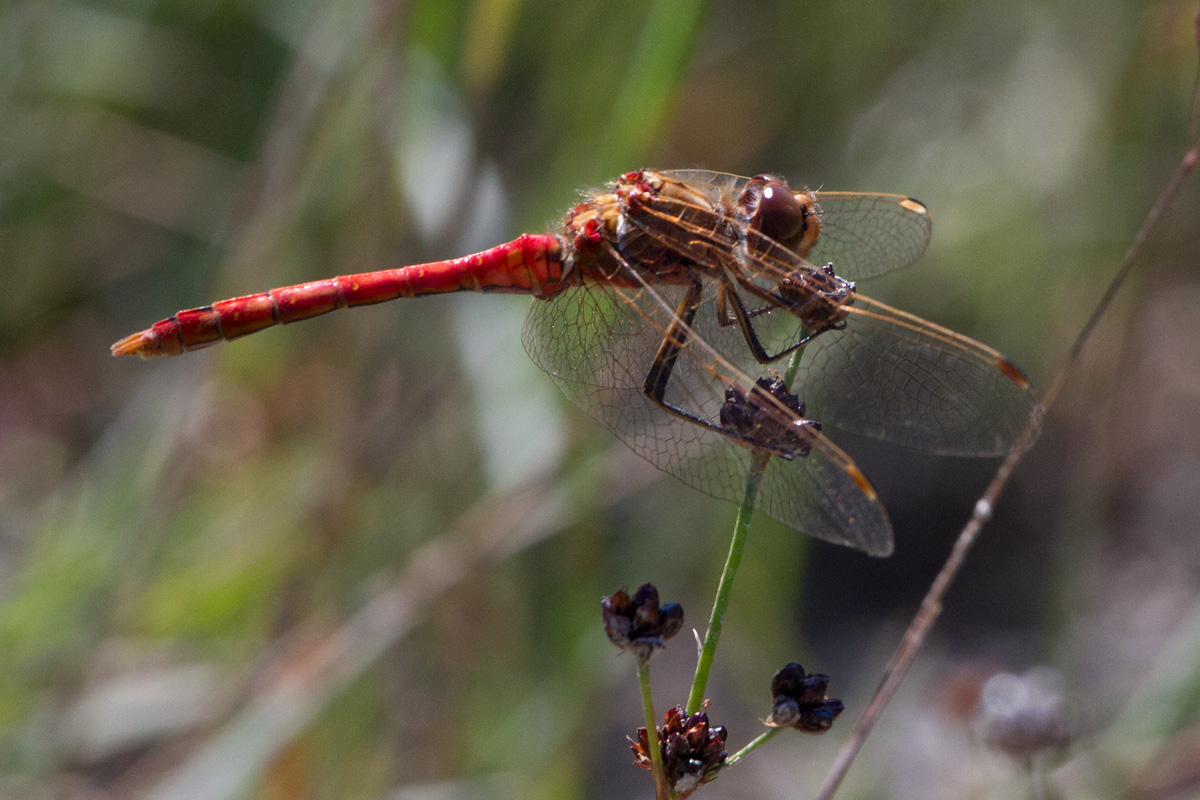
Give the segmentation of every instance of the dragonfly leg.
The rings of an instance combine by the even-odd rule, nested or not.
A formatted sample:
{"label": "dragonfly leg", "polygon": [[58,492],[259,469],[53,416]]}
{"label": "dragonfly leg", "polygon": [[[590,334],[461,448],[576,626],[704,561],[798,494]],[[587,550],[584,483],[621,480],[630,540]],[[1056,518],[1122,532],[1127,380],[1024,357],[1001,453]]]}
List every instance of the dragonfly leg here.
{"label": "dragonfly leg", "polygon": [[731,282],[726,278],[721,278],[718,287],[719,310],[724,314],[729,314],[729,309],[732,308],[732,318],[726,324],[736,324],[743,334],[746,342],[757,361],[761,364],[769,363],[774,359],[766,352],[751,324],[751,313],[747,311]]}
{"label": "dragonfly leg", "polygon": [[683,418],[706,427],[719,429],[719,425],[669,403],[666,399],[666,389],[678,358],[691,336],[691,326],[700,303],[702,288],[701,282],[696,278],[688,287],[665,334],[643,385],[643,393],[661,407]]}

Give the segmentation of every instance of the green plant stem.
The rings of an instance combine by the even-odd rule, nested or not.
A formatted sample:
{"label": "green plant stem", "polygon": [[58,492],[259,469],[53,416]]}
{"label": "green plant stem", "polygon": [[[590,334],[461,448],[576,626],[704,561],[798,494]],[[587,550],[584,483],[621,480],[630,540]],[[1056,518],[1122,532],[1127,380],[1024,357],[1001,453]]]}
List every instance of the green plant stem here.
{"label": "green plant stem", "polygon": [[718,642],[722,633],[724,616],[729,603],[734,579],[740,565],[749,529],[749,525],[762,476],[770,456],[756,452],[752,457],[744,499],[738,511],[729,551],[719,583],[706,634],[702,644],[694,678],[686,709],[689,715],[698,712],[702,706],[707,682]]}
{"label": "green plant stem", "polygon": [[647,735],[647,741],[652,767],[652,774],[655,787],[656,800],[669,800],[669,791],[662,759],[660,743],[658,737],[656,718],[653,705],[649,674],[649,661],[638,664],[638,676],[640,685]]}
{"label": "green plant stem", "polygon": [[783,729],[778,727],[774,727],[769,729],[753,740],[727,759],[722,768],[732,767],[748,754],[774,737]]}
{"label": "green plant stem", "polygon": [[[752,456],[743,500],[739,508],[729,551],[719,583],[708,626],[701,648],[693,681],[686,708],[688,715],[698,712],[703,704],[707,682],[717,646],[722,632],[724,616],[729,604],[734,579],[740,566],[751,519],[763,475],[770,458],[769,454],[755,451]],[[783,381],[789,388],[794,380],[805,348],[801,347],[792,354]]]}

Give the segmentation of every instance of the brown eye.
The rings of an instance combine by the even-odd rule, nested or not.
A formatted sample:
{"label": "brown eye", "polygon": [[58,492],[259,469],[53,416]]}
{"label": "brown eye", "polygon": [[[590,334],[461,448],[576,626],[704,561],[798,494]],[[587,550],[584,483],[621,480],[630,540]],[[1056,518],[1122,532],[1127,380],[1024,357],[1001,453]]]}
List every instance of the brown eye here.
{"label": "brown eye", "polygon": [[747,184],[739,200],[749,226],[788,248],[795,250],[806,229],[806,220],[809,209],[799,201],[783,182],[770,176],[761,175],[754,178]]}

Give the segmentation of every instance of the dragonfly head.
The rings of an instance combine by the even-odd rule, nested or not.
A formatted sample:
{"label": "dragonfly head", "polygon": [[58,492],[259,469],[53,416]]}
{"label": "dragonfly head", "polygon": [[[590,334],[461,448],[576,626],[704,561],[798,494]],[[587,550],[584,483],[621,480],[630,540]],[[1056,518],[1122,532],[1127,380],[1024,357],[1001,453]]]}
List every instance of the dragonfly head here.
{"label": "dragonfly head", "polygon": [[815,196],[809,192],[793,192],[781,179],[768,175],[759,175],[748,181],[736,202],[739,210],[748,225],[802,257],[806,256],[817,241],[820,224],[816,209]]}

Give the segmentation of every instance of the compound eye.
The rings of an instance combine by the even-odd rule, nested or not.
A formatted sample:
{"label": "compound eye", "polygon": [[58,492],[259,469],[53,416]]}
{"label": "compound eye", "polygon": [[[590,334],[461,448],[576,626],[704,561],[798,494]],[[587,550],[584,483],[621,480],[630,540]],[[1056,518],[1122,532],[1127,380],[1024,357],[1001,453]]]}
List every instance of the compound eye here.
{"label": "compound eye", "polygon": [[810,210],[807,204],[800,201],[783,182],[770,176],[762,175],[756,177],[749,182],[741,198],[749,225],[789,249],[795,250],[806,230],[807,218]]}
{"label": "compound eye", "polygon": [[791,192],[781,183],[769,183],[764,187],[758,210],[758,224],[763,233],[782,243],[791,241],[802,231],[804,220],[804,210]]}

